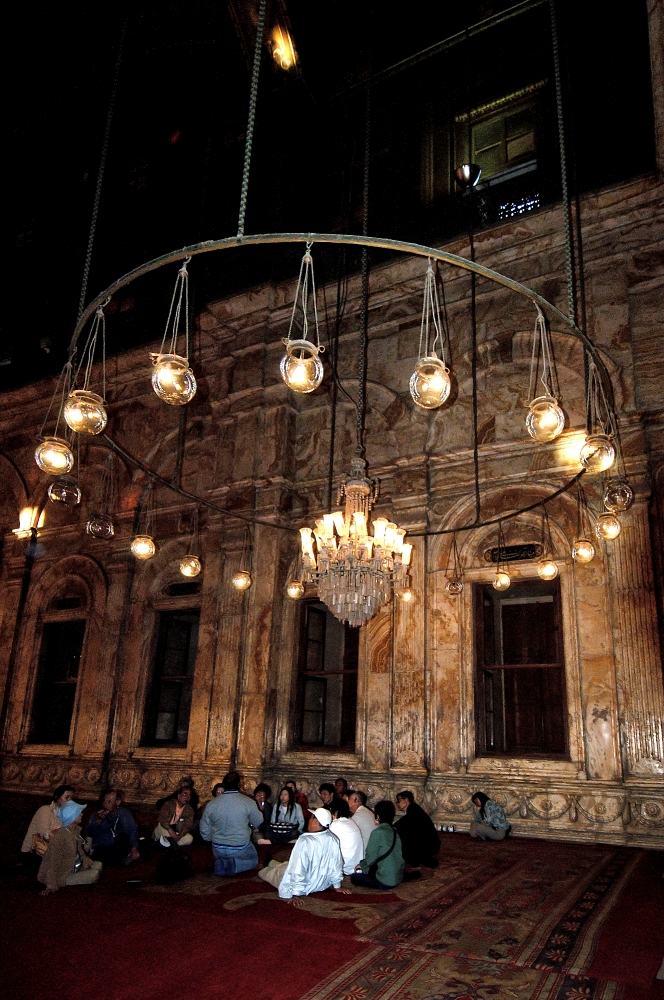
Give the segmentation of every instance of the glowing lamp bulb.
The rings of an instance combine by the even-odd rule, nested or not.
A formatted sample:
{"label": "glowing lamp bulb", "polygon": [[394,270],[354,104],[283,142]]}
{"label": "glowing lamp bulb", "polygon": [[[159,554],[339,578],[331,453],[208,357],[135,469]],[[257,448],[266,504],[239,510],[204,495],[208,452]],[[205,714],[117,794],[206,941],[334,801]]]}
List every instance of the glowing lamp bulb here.
{"label": "glowing lamp bulb", "polygon": [[555,562],[550,558],[543,558],[538,561],[537,571],[540,578],[545,581],[550,581],[555,579],[558,575],[558,568]]}
{"label": "glowing lamp bulb", "polygon": [[526,428],[530,436],[539,443],[546,443],[554,440],[564,431],[565,419],[564,414],[556,399],[550,396],[546,395],[532,400],[529,406],[529,411],[526,421]]}
{"label": "glowing lamp bulb", "polygon": [[608,511],[616,514],[624,512],[629,509],[632,505],[634,497],[633,490],[625,480],[619,479],[612,479],[607,482],[603,495],[604,505]]}
{"label": "glowing lamp bulb", "polygon": [[197,388],[196,380],[189,364],[188,359],[174,354],[153,354],[151,356],[154,368],[151,380],[154,391],[159,398],[170,405],[183,405],[189,402],[195,395]]}
{"label": "glowing lamp bulb", "polygon": [[406,588],[397,594],[399,598],[403,603],[410,603],[413,598],[413,593],[410,588]]}
{"label": "glowing lamp bulb", "polygon": [[591,474],[600,473],[609,469],[613,466],[616,456],[615,445],[609,436],[604,434],[592,434],[587,436],[581,449],[579,457],[581,465]]}
{"label": "glowing lamp bulb", "polygon": [[190,578],[195,577],[201,573],[201,563],[197,556],[193,555],[185,555],[180,561],[179,565],[180,573],[184,576]]}
{"label": "glowing lamp bulb", "polygon": [[446,591],[451,596],[458,596],[463,590],[463,582],[461,578],[453,577],[448,580],[446,584]]}
{"label": "glowing lamp bulb", "polygon": [[65,402],[63,410],[64,419],[70,428],[77,433],[96,435],[103,431],[107,423],[107,414],[102,397],[92,392],[85,390],[73,390]]}
{"label": "glowing lamp bulb", "polygon": [[153,557],[156,552],[156,547],[152,538],[147,535],[136,535],[132,541],[130,546],[132,554],[139,560],[147,560]]}
{"label": "glowing lamp bulb", "polygon": [[589,539],[585,538],[580,538],[574,541],[572,553],[573,560],[580,565],[584,565],[591,562],[595,555],[595,547]]}
{"label": "glowing lamp bulb", "polygon": [[303,583],[297,580],[294,580],[289,583],[287,587],[287,593],[290,598],[294,600],[300,599],[304,596],[305,590]]}
{"label": "glowing lamp bulb", "polygon": [[597,518],[595,526],[595,531],[598,538],[605,540],[614,540],[620,534],[621,528],[620,522],[616,515],[611,512],[603,512]]}
{"label": "glowing lamp bulb", "polygon": [[58,475],[70,472],[74,464],[74,456],[66,440],[55,437],[46,437],[38,446],[35,452],[35,461],[41,470],[51,475]]}
{"label": "glowing lamp bulb", "polygon": [[325,371],[318,355],[321,349],[308,340],[283,340],[287,350],[280,364],[280,371],[285,384],[294,391],[300,393],[308,393],[313,391],[320,385]]}
{"label": "glowing lamp bulb", "polygon": [[410,379],[410,391],[414,402],[419,406],[426,409],[433,409],[442,405],[447,399],[450,393],[451,385],[449,370],[441,360],[434,353],[429,357],[421,358],[417,364],[415,370]]}
{"label": "glowing lamp bulb", "polygon": [[250,573],[245,570],[240,570],[234,574],[231,581],[234,588],[240,591],[245,591],[252,585],[252,579]]}
{"label": "glowing lamp bulb", "polygon": [[506,591],[511,586],[511,579],[509,575],[506,571],[498,571],[493,581],[493,586],[496,591]]}

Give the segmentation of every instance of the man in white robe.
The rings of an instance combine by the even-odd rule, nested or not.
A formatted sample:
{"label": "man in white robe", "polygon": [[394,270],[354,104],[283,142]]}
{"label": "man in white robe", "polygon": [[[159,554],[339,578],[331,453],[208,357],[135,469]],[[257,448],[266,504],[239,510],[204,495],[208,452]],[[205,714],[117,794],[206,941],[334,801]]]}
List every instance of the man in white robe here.
{"label": "man in white robe", "polygon": [[330,830],[332,819],[330,812],[326,809],[320,808],[315,810],[310,817],[306,833],[301,835],[297,841],[287,862],[270,861],[269,865],[258,873],[259,877],[276,887],[282,899],[289,900],[295,896],[303,896],[332,887],[339,892],[348,894],[351,890],[341,888],[343,877],[343,860],[338,840]]}
{"label": "man in white robe", "polygon": [[364,845],[365,853],[370,836],[376,828],[374,812],[366,807],[366,796],[363,792],[355,791],[350,791],[348,798],[348,802],[352,818],[355,823],[360,830]]}
{"label": "man in white robe", "polygon": [[364,859],[365,853],[362,835],[358,827],[350,817],[348,803],[342,799],[337,802],[333,808],[332,813],[333,819],[330,830],[339,839],[343,861],[343,871],[345,875],[352,875],[361,861]]}

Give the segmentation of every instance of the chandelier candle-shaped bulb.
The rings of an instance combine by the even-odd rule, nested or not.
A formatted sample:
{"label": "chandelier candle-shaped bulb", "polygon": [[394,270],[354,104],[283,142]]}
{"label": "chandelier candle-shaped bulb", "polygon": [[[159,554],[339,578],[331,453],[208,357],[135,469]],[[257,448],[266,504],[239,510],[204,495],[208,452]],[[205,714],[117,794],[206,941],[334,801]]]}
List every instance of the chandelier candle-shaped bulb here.
{"label": "chandelier candle-shaped bulb", "polygon": [[74,432],[95,435],[99,434],[105,429],[107,422],[107,414],[102,397],[93,392],[85,390],[73,390],[69,395],[64,404],[63,415],[67,424]]}
{"label": "chandelier candle-shaped bulb", "polygon": [[406,530],[401,528],[397,528],[394,533],[394,550],[395,554],[401,554],[403,549],[404,539],[406,535]]}
{"label": "chandelier candle-shaped bulb", "polygon": [[632,505],[634,497],[633,490],[625,480],[621,479],[611,479],[606,484],[603,495],[604,505],[607,510],[615,514],[627,511]]}
{"label": "chandelier candle-shaped bulb", "polygon": [[606,511],[598,515],[595,526],[595,531],[598,538],[605,540],[614,540],[620,534],[621,526],[619,519],[614,513]]}
{"label": "chandelier candle-shaped bulb", "polygon": [[240,591],[245,591],[252,585],[252,579],[250,573],[245,570],[238,570],[233,576],[231,581],[234,588]]}
{"label": "chandelier candle-shaped bulb", "polygon": [[60,475],[70,472],[74,464],[74,456],[66,440],[58,437],[46,437],[38,446],[35,452],[35,460],[38,466],[42,471],[51,475]]}
{"label": "chandelier candle-shaped bulb", "polygon": [[289,583],[287,587],[287,594],[291,599],[296,600],[300,599],[304,596],[305,588],[302,582],[298,580],[294,580]]}
{"label": "chandelier candle-shaped bulb", "polygon": [[383,545],[385,540],[385,533],[388,523],[387,519],[381,517],[372,522],[374,530],[374,543],[377,545]]}
{"label": "chandelier candle-shaped bulb", "polygon": [[413,546],[409,543],[403,543],[401,554],[401,563],[404,567],[410,565],[412,550]]}
{"label": "chandelier candle-shaped bulb", "polygon": [[136,535],[131,543],[131,552],[138,560],[147,560],[153,557],[156,552],[156,547],[153,539],[148,535]]}
{"label": "chandelier candle-shaped bulb", "polygon": [[493,586],[496,591],[506,591],[511,586],[511,579],[508,572],[502,570],[498,570],[493,581]]}
{"label": "chandelier candle-shaped bulb", "polygon": [[581,565],[589,564],[595,556],[595,547],[589,539],[585,538],[579,538],[574,541],[572,552],[572,557],[575,562]]}
{"label": "chandelier candle-shaped bulb", "polygon": [[356,534],[359,542],[363,544],[367,538],[367,528],[366,517],[364,513],[360,511],[355,511],[353,517]]}
{"label": "chandelier candle-shaped bulb", "polygon": [[385,528],[384,546],[391,550],[394,548],[395,537],[395,533],[397,526],[394,522],[388,522]]}
{"label": "chandelier candle-shaped bulb", "polygon": [[580,452],[580,463],[589,473],[594,474],[606,471],[612,467],[616,458],[616,451],[615,446],[610,436],[605,434],[589,434],[586,438]]}
{"label": "chandelier candle-shaped bulb", "polygon": [[200,573],[202,568],[201,563],[197,556],[193,555],[185,555],[180,561],[179,565],[180,573],[184,576],[190,578],[198,576]]}
{"label": "chandelier candle-shaped bulb", "polygon": [[410,391],[414,402],[419,406],[426,409],[432,409],[440,407],[449,397],[451,386],[450,373],[446,365],[432,352],[431,356],[420,359],[410,380]]}
{"label": "chandelier candle-shaped bulb", "polygon": [[54,503],[72,507],[81,503],[81,491],[76,482],[71,478],[67,476],[63,476],[56,479],[49,485],[48,492],[49,500]]}
{"label": "chandelier candle-shaped bulb", "polygon": [[545,395],[533,399],[529,406],[529,411],[526,421],[526,428],[530,436],[539,443],[546,443],[554,440],[563,432],[565,424],[565,416],[556,399],[551,396]]}
{"label": "chandelier candle-shaped bulb", "polygon": [[313,546],[312,529],[308,527],[302,527],[300,529],[302,553],[306,556],[311,556],[313,553]]}
{"label": "chandelier candle-shaped bulb", "polygon": [[555,579],[558,575],[558,568],[554,560],[547,557],[548,558],[543,558],[538,561],[538,574],[541,579],[545,581],[550,581]]}
{"label": "chandelier candle-shaped bulb", "polygon": [[348,533],[343,512],[341,511],[335,511],[332,515],[335,528],[340,539],[346,537]]}
{"label": "chandelier candle-shaped bulb", "polygon": [[159,398],[170,405],[186,405],[194,396],[197,389],[197,383],[187,358],[172,354],[158,354],[152,353],[151,358],[154,365],[154,369],[151,380],[154,391]]}

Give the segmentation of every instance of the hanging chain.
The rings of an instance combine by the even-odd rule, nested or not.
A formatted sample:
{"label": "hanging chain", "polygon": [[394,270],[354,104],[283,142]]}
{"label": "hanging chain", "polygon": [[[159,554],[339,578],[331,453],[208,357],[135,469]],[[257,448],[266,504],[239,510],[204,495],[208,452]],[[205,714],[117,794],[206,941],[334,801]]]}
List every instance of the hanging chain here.
{"label": "hanging chain", "polygon": [[428,257],[428,263],[425,281],[419,347],[419,358],[430,356],[429,340],[430,330],[433,324],[434,334],[430,352],[436,357],[437,344],[444,364],[446,362],[443,329],[438,291],[432,259]]}
{"label": "hanging chain", "polygon": [[312,307],[315,330],[315,343],[321,352],[325,349],[320,345],[319,322],[317,307],[317,297],[311,248],[314,243],[309,240],[306,245],[306,251],[301,262],[289,327],[288,334],[288,340],[293,340],[292,336],[298,304],[300,301],[302,313],[302,339],[308,340],[309,322],[308,316],[310,295],[312,300]]}
{"label": "hanging chain", "polygon": [[240,204],[237,236],[244,236],[245,220],[254,129],[261,58],[266,6],[266,0],[260,0],[250,92],[249,107],[241,190]]}
{"label": "hanging chain", "polygon": [[550,0],[550,15],[555,82],[558,138],[559,148],[564,223],[565,243],[565,256],[568,308],[568,318],[576,323],[576,315],[575,292],[570,206],[565,138],[565,131],[559,46],[558,39],[556,9],[556,0]]}
{"label": "hanging chain", "polygon": [[[368,322],[368,301],[369,265],[367,248],[363,246],[361,258],[361,301],[358,370],[358,395],[356,415],[356,455],[362,455],[364,450],[364,424],[366,389],[366,369]],[[370,129],[371,95],[367,87],[365,104],[364,154],[363,177],[363,212],[362,235],[368,236],[369,184],[370,150]]]}

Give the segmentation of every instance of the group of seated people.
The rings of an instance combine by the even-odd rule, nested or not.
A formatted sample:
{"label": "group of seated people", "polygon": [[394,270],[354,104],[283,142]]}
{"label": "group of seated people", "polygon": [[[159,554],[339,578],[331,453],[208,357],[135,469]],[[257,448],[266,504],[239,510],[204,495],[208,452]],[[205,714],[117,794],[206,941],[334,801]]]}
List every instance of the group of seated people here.
{"label": "group of seated people", "polygon": [[[258,783],[251,798],[242,791],[242,775],[232,770],[212,788],[212,797],[203,810],[197,827],[203,840],[211,844],[216,876],[231,876],[258,867],[257,845],[294,845],[288,861],[275,861],[269,852],[258,876],[277,888],[281,898],[288,899],[331,887],[343,893],[342,878],[349,875],[352,884],[379,890],[390,890],[404,880],[420,877],[417,867],[437,867],[440,840],[432,820],[407,789],[397,794],[396,803],[402,817],[395,823],[395,803],[385,799],[368,809],[366,793],[350,788],[344,778],[321,784],[318,790],[322,806],[310,810],[307,796],[298,790],[295,781],[287,781],[272,804],[272,789],[264,782]],[[138,824],[122,803],[122,794],[117,788],[103,791],[100,806],[89,818],[83,836],[81,820],[85,805],[74,802],[75,789],[63,784],[55,790],[52,802],[39,808],[32,819],[21,848],[24,865],[45,885],[44,896],[68,885],[96,883],[104,865],[130,865],[141,857]],[[173,793],[157,802],[158,816],[152,840],[173,851],[192,843],[198,812],[198,798],[192,778],[184,778]],[[480,791],[472,799],[476,812],[470,835],[480,839],[503,840],[511,828],[499,804]]]}

